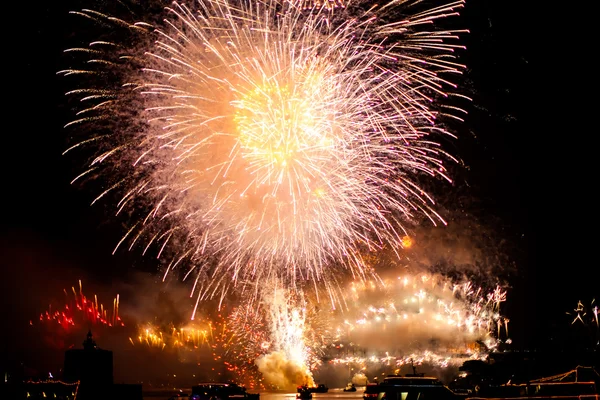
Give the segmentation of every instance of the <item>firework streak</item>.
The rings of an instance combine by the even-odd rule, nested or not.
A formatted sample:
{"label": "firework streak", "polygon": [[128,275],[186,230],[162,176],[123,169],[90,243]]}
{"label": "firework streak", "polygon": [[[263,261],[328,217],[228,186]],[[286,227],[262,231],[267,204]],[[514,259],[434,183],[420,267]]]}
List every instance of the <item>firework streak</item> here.
{"label": "firework streak", "polygon": [[399,250],[407,221],[425,215],[434,225],[445,221],[435,212],[434,201],[418,183],[422,176],[450,180],[444,165],[453,158],[440,147],[440,139],[450,135],[438,121],[462,111],[437,100],[447,98],[455,87],[448,79],[462,70],[454,55],[459,32],[438,27],[438,20],[458,14],[462,0],[425,10],[419,1],[398,1],[379,6],[326,2],[321,6],[266,0],[213,0],[202,2],[177,2],[134,23],[87,9],[74,13],[110,27],[98,41],[68,50],[73,67],[60,72],[76,79],[69,96],[78,102],[79,111],[68,127],[91,133],[69,149],[89,147],[95,154],[76,180],[101,177],[104,188],[94,201],[115,195],[116,213],[129,213],[130,226],[118,246],[154,248],[165,263],[165,273],[184,265],[195,271],[198,300],[227,293],[233,287],[275,276],[289,282],[319,281],[330,291],[341,268],[362,279],[371,273],[360,254],[386,245]]}
{"label": "firework streak", "polygon": [[233,316],[240,314],[234,310],[227,318],[222,309],[222,313],[218,313],[210,317],[199,316],[193,321],[180,328],[171,323],[164,327],[151,323],[145,323],[138,326],[137,337],[130,337],[129,341],[132,346],[145,348],[149,351],[155,350],[167,352],[190,352],[196,355],[207,354],[215,365],[223,365],[227,372],[239,382],[252,389],[264,389],[261,376],[255,364],[256,359],[261,353],[249,354],[247,347],[248,343],[240,334],[241,330],[232,330],[231,326],[238,322]]}
{"label": "firework streak", "polygon": [[346,312],[334,314],[337,336],[334,348],[330,350],[334,363],[381,364],[399,367],[413,362],[417,364],[426,363],[443,367],[453,364],[461,364],[465,359],[485,357],[489,351],[497,348],[501,335],[508,336],[508,320],[499,313],[500,306],[506,299],[506,292],[499,287],[489,291],[477,288],[470,282],[453,282],[443,276],[432,274],[402,275],[394,279],[384,280],[382,285],[371,282],[352,283],[347,290],[352,294],[347,296],[348,304]]}
{"label": "firework streak", "polygon": [[[81,320],[81,323],[85,323],[97,326],[125,326],[119,315],[119,294],[113,300],[112,309],[105,308],[103,304],[98,302],[98,297],[94,294],[93,300],[85,295],[82,290],[82,283],[79,279],[79,289],[78,293],[73,285],[72,289],[72,295],[65,289],[63,290],[66,298],[66,302],[63,307],[55,310],[52,309],[52,305],[44,312],[40,314],[39,321],[43,323],[55,322],[66,330],[73,326],[76,326],[76,321]],[[33,320],[29,323],[33,326]]]}
{"label": "firework streak", "polygon": [[242,350],[241,355],[250,359],[259,359],[270,354],[285,353],[285,360],[309,367],[311,371],[318,370],[325,359],[334,364],[353,364],[362,368],[368,366],[387,366],[392,369],[411,363],[440,366],[459,365],[467,359],[484,358],[488,352],[497,349],[501,337],[508,338],[508,320],[500,314],[500,306],[506,299],[506,292],[499,287],[488,290],[477,287],[468,281],[453,281],[440,275],[423,273],[405,275],[381,281],[353,282],[346,286],[346,304],[344,308],[333,310],[316,301],[313,293],[305,293],[303,298],[295,299],[290,295],[283,297],[273,289],[274,306],[265,300],[263,309],[257,311],[254,306],[238,307],[229,316],[231,333]]}

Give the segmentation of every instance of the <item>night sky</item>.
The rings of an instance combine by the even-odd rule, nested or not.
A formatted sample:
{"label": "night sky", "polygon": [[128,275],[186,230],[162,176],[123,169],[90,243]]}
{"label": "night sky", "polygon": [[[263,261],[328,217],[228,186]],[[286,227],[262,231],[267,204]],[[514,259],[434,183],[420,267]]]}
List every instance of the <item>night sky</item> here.
{"label": "night sky", "polygon": [[[468,49],[460,57],[467,66],[464,83],[473,100],[454,147],[466,166],[456,183],[461,192],[476,200],[480,217],[493,222],[492,232],[506,246],[516,271],[509,275],[508,299],[503,311],[511,320],[511,334],[516,348],[534,348],[554,334],[580,299],[588,303],[593,299],[600,300],[597,248],[597,173],[595,139],[596,68],[589,53],[591,39],[584,24],[564,22],[574,13],[566,9],[563,20],[524,7],[524,1],[470,0],[461,17],[471,33],[462,39]],[[6,20],[14,19],[14,25],[4,36],[4,99],[2,221],[0,231],[1,292],[3,323],[1,349],[12,358],[20,356],[22,331],[54,288],[73,284],[82,276],[104,287],[129,278],[131,271],[152,272],[157,266],[150,260],[126,252],[110,255],[123,230],[119,222],[112,219],[109,205],[89,206],[95,193],[68,184],[78,171],[73,159],[62,155],[68,141],[63,126],[71,118],[64,105],[64,87],[56,73],[61,68],[63,44],[72,34],[67,11],[82,7],[73,1],[26,3],[4,15]]]}

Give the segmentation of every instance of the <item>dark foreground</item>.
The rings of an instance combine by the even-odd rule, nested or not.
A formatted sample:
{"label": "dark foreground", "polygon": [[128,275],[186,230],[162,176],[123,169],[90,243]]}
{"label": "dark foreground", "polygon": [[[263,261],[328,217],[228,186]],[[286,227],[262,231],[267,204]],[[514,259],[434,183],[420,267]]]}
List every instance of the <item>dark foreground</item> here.
{"label": "dark foreground", "polygon": [[[313,393],[313,400],[358,400],[362,399],[363,392],[364,388],[360,388],[355,392],[344,392],[342,388],[336,389],[331,388],[327,393]],[[158,390],[153,391],[149,390],[144,391],[143,400],[167,400],[180,391],[189,395],[191,392],[191,388],[179,388],[172,391]],[[296,400],[296,392],[260,392],[260,400]],[[187,400],[187,398],[183,396],[182,400]]]}

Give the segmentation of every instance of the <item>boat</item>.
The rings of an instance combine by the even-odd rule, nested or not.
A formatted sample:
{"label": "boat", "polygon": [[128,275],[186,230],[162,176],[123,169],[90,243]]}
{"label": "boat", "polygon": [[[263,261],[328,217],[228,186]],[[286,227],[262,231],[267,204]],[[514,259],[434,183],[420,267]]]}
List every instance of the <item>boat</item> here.
{"label": "boat", "polygon": [[305,392],[316,393],[327,393],[329,389],[328,388],[325,384],[320,384],[316,386],[314,386],[302,385],[297,387],[297,393]]}
{"label": "boat", "polygon": [[305,385],[304,385],[297,387],[297,391],[296,398],[299,399],[305,400],[312,399],[312,392],[311,392],[309,387]]}
{"label": "boat", "polygon": [[197,400],[259,400],[261,394],[255,393],[248,393],[245,387],[232,383],[207,382],[194,385],[192,388],[190,399]]}
{"label": "boat", "polygon": [[422,375],[416,376],[412,374],[404,376],[394,375],[386,377],[381,383],[372,383],[367,385],[363,394],[363,400],[394,400],[417,399],[454,400],[458,400],[465,399],[465,397],[455,393],[447,387],[435,377],[429,377]]}
{"label": "boat", "polygon": [[544,399],[559,398],[563,400],[600,399],[600,395],[598,393],[594,382],[548,382],[544,383],[508,384],[491,388],[487,388],[478,392],[476,396],[466,398],[469,400],[486,399],[513,399],[517,398],[522,399]]}
{"label": "boat", "polygon": [[348,383],[346,387],[342,390],[345,392],[356,392],[357,390],[353,383]]}
{"label": "boat", "polygon": [[518,398],[527,399],[544,399],[559,398],[565,400],[572,400],[589,399],[600,400],[600,395],[597,384],[600,380],[600,375],[591,367],[580,367],[562,374],[537,379],[526,382],[509,382],[499,385],[490,385],[476,388],[474,395],[466,398],[470,400],[483,399],[514,399]]}
{"label": "boat", "polygon": [[452,391],[447,387],[443,385],[423,385],[419,384],[401,385],[384,385],[380,384],[380,391],[376,393],[374,399],[379,400],[395,400],[418,399],[452,400],[462,400],[466,398],[457,394]]}
{"label": "boat", "polygon": [[443,384],[438,378],[429,376],[425,376],[424,374],[408,374],[403,376],[399,375],[389,375],[384,378],[383,382],[380,383],[380,385],[426,385],[443,386]]}
{"label": "boat", "polygon": [[327,393],[329,389],[328,388],[325,384],[318,384],[317,386],[313,387],[309,387],[309,391],[312,393]]}

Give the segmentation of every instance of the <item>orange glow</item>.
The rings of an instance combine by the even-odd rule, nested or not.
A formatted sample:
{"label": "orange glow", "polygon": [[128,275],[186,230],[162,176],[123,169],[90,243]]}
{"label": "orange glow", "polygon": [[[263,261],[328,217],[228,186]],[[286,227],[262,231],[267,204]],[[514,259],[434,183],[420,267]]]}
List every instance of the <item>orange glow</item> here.
{"label": "orange glow", "polygon": [[403,248],[411,248],[414,242],[413,241],[409,236],[404,236],[403,238],[402,236],[401,243]]}

